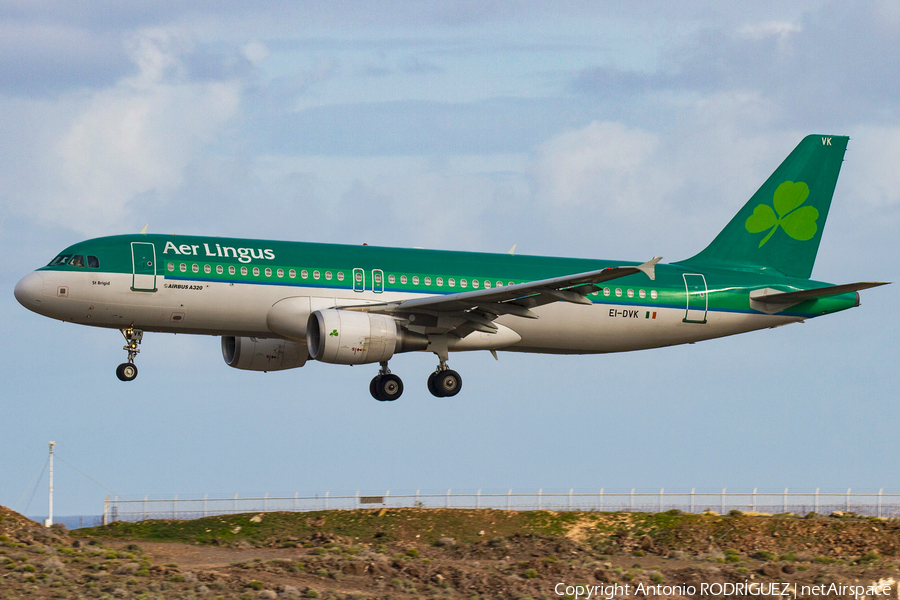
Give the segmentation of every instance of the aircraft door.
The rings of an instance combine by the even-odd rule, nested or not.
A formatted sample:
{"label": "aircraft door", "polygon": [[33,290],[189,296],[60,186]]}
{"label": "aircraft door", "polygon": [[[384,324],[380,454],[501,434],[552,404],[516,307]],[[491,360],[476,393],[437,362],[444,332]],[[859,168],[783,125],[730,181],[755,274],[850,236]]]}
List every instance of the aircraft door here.
{"label": "aircraft door", "polygon": [[683,322],[688,323],[697,323],[701,324],[707,322],[708,298],[708,293],[707,284],[704,276],[700,274],[683,274],[686,288],[686,312]]}
{"label": "aircraft door", "polygon": [[359,268],[353,268],[353,292],[365,292],[365,273],[363,269]]}
{"label": "aircraft door", "polygon": [[134,291],[144,291],[153,292],[157,291],[156,284],[156,264],[155,247],[153,243],[141,242],[132,242],[131,247],[133,266],[133,281],[131,289]]}
{"label": "aircraft door", "polygon": [[382,269],[372,269],[372,291],[375,293],[382,293],[384,290],[384,277]]}

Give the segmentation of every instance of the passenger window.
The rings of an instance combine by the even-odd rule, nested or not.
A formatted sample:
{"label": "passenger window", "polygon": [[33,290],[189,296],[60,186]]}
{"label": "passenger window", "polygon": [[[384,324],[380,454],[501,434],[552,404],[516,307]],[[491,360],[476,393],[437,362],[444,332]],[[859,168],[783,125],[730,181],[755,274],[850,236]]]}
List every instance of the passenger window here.
{"label": "passenger window", "polygon": [[317,270],[316,269],[313,273],[313,277],[316,281],[317,280],[320,278],[320,272]]}
{"label": "passenger window", "polygon": [[252,271],[254,276],[259,276],[260,271],[258,267],[254,267]]}
{"label": "passenger window", "polygon": [[496,283],[496,287],[503,287],[503,282],[501,281],[497,281]]}
{"label": "passenger window", "polygon": [[196,264],[192,264],[192,272],[194,273],[198,273],[199,271],[199,265],[195,263]]}
{"label": "passenger window", "polygon": [[443,286],[443,284],[444,282],[442,277],[437,277],[436,282],[439,287]]}
{"label": "passenger window", "polygon": [[396,280],[395,275],[391,274],[392,275],[388,275],[388,283],[393,284],[394,284]]}
{"label": "passenger window", "polygon": [[616,288],[615,293],[616,297],[621,297],[622,295],[622,289],[620,288]]}
{"label": "passenger window", "polygon": [[326,271],[325,274],[325,279],[330,281],[332,278],[332,272],[328,271]]}
{"label": "passenger window", "polygon": [[80,267],[84,267],[84,255],[74,255],[68,264],[71,266]]}
{"label": "passenger window", "polygon": [[294,269],[290,269],[288,273],[289,277],[289,278],[293,279],[296,278],[296,272]]}
{"label": "passenger window", "polygon": [[221,265],[217,265],[216,267],[216,271],[219,275],[223,274],[223,266]]}
{"label": "passenger window", "polygon": [[656,290],[652,290],[651,293],[651,298],[655,300],[656,298],[657,300],[658,295]]}
{"label": "passenger window", "polygon": [[302,270],[301,273],[301,278],[303,279],[307,279],[309,275],[307,270]]}
{"label": "passenger window", "polygon": [[478,280],[474,280],[473,279],[472,284],[473,289],[477,289],[479,286],[479,282]]}
{"label": "passenger window", "polygon": [[628,298],[633,298],[634,296],[634,291],[633,289],[629,289],[628,288],[627,293]]}
{"label": "passenger window", "polygon": [[90,268],[99,269],[100,266],[98,257],[91,255],[87,255],[87,266]]}
{"label": "passenger window", "polygon": [[234,266],[233,265],[228,267],[228,271],[229,275],[235,275],[236,270]]}
{"label": "passenger window", "polygon": [[407,282],[407,276],[402,274],[400,278],[401,284],[406,284]]}
{"label": "passenger window", "polygon": [[448,281],[448,286],[451,287],[455,287],[455,279],[453,278],[449,278]]}
{"label": "passenger window", "polygon": [[491,287],[491,282],[486,280],[484,283],[484,288],[486,289],[490,289]]}
{"label": "passenger window", "polygon": [[240,272],[242,276],[246,276],[248,272],[248,271],[247,267],[243,266],[242,266],[240,270]]}
{"label": "passenger window", "polygon": [[211,273],[211,265],[207,264],[205,264],[204,267],[204,273],[209,274]]}
{"label": "passenger window", "polygon": [[270,277],[272,276],[272,272],[271,268],[266,268],[265,271],[265,275],[266,277]]}
{"label": "passenger window", "polygon": [[461,279],[460,281],[460,285],[462,288],[466,288],[467,286],[467,280],[465,279]]}
{"label": "passenger window", "polygon": [[646,295],[646,294],[645,290],[641,289],[639,292],[639,296],[641,299],[645,299]]}
{"label": "passenger window", "polygon": [[185,273],[187,270],[187,268],[185,263],[181,263],[179,267],[180,271],[180,272]]}
{"label": "passenger window", "polygon": [[610,288],[606,287],[603,289],[603,293],[606,297],[610,296]]}
{"label": "passenger window", "polygon": [[167,270],[171,272],[174,271],[174,264],[171,262],[167,264]]}
{"label": "passenger window", "polygon": [[277,269],[276,274],[278,278],[282,278],[284,277],[284,273],[283,269]]}
{"label": "passenger window", "polygon": [[432,281],[431,277],[425,277],[424,280],[425,285],[430,286],[432,282]]}
{"label": "passenger window", "polygon": [[337,276],[338,281],[343,281],[345,277],[343,272],[339,272],[338,271]]}
{"label": "passenger window", "polygon": [[412,281],[414,285],[419,285],[419,277],[417,276],[413,276]]}

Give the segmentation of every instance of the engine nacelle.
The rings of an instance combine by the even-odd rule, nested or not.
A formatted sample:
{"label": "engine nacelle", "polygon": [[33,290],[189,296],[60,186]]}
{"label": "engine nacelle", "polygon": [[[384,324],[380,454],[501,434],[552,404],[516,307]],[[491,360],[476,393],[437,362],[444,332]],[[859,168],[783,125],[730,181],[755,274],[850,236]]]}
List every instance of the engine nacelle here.
{"label": "engine nacelle", "polygon": [[274,371],[302,367],[308,359],[307,345],[299,343],[280,339],[265,339],[245,337],[222,336],[222,351],[225,362],[230,366],[238,369],[260,371]]}
{"label": "engine nacelle", "polygon": [[327,309],[313,312],[308,319],[306,339],[309,355],[313,358],[322,362],[340,364],[363,364],[387,361],[396,353],[414,350],[424,350],[429,344],[425,336],[404,330],[393,318],[383,315],[336,309]]}

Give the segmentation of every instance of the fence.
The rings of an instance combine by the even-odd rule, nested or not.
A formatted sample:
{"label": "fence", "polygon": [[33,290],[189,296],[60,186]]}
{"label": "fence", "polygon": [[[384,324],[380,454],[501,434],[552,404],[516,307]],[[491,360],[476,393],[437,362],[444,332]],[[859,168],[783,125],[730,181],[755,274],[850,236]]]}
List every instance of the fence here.
{"label": "fence", "polygon": [[285,496],[241,497],[237,494],[232,497],[172,498],[106,499],[103,514],[103,524],[116,520],[135,521],[150,519],[190,519],[215,515],[254,512],[341,510],[388,507],[525,510],[660,512],[675,509],[693,513],[712,511],[724,514],[732,510],[773,514],[844,511],[882,518],[900,518],[900,493],[867,492],[863,493],[806,491],[790,492],[787,488],[781,492],[728,492],[724,489],[716,492],[665,492],[664,488],[656,492],[606,492],[602,489],[596,492],[558,492],[546,493],[541,489],[536,492],[481,493],[482,491],[461,493],[441,492],[392,494],[389,490],[383,493],[323,494]]}

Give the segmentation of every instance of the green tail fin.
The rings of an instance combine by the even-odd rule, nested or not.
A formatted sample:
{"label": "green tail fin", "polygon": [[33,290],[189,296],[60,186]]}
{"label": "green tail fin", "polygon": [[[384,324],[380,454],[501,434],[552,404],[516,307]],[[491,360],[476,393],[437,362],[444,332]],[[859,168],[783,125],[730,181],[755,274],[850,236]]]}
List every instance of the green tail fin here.
{"label": "green tail fin", "polygon": [[707,248],[695,256],[679,263],[690,266],[768,271],[773,270],[790,277],[810,278],[849,137],[811,135],[804,138]]}

